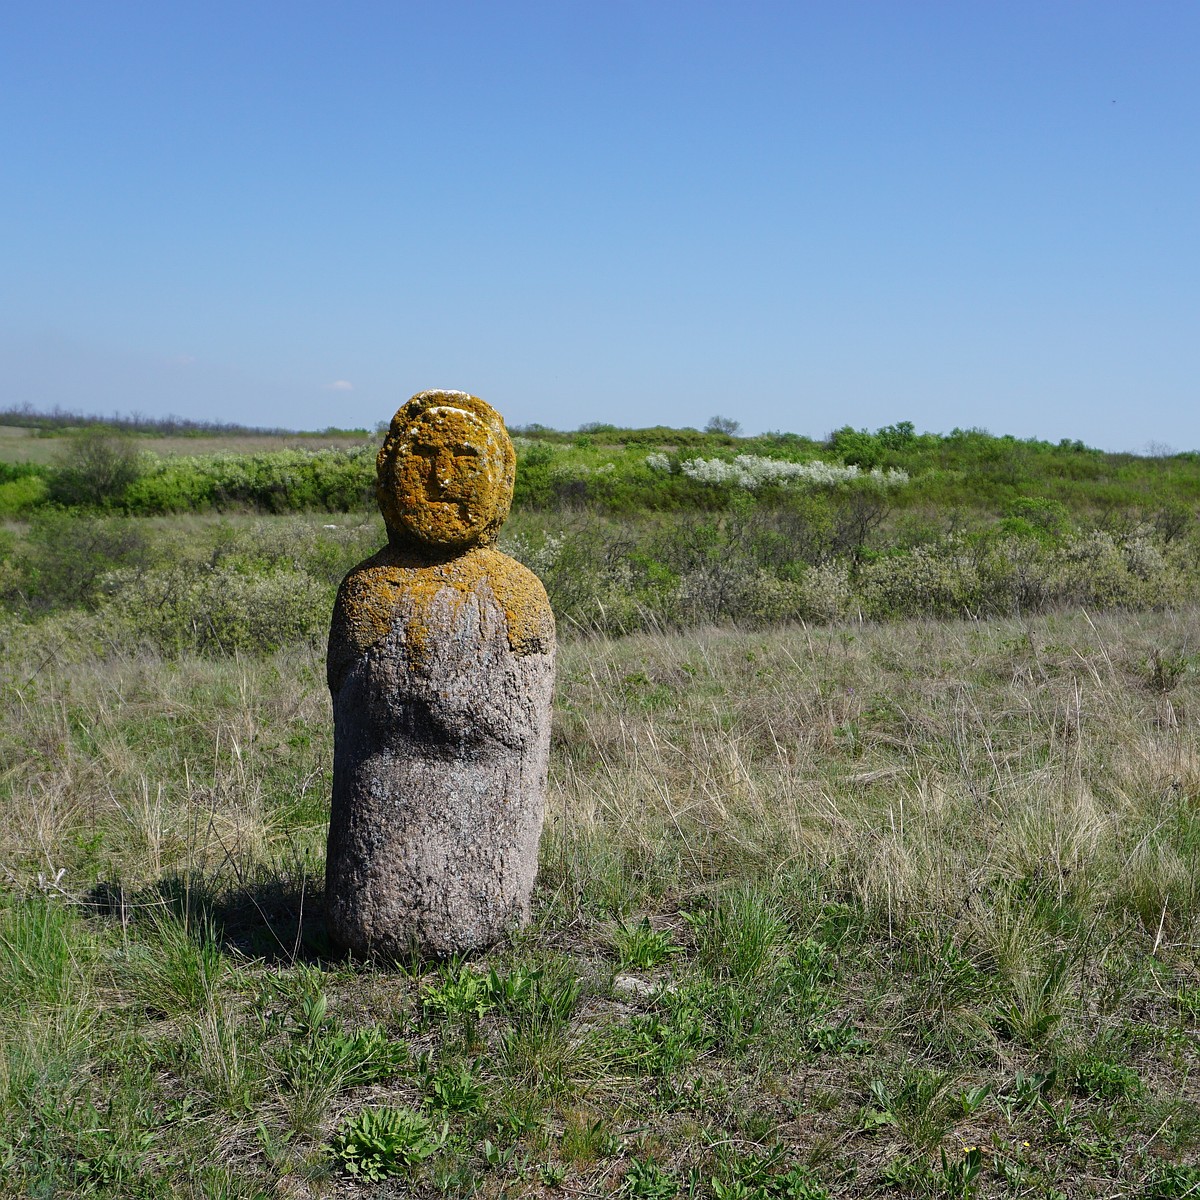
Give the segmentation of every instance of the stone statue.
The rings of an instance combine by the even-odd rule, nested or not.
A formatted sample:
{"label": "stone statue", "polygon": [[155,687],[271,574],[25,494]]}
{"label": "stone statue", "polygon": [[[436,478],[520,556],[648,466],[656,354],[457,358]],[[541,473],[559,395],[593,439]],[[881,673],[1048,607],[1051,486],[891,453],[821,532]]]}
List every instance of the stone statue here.
{"label": "stone statue", "polygon": [[545,590],[535,574],[493,547],[510,509],[516,455],[499,414],[483,401],[460,391],[430,391],[417,394],[395,414],[377,460],[377,497],[388,532],[388,545],[349,572],[339,589],[332,618],[327,665],[335,722],[333,791],[326,874],[326,920],[334,943],[361,956],[452,955],[488,945],[528,918],[543,817],[555,651],[554,620]]}

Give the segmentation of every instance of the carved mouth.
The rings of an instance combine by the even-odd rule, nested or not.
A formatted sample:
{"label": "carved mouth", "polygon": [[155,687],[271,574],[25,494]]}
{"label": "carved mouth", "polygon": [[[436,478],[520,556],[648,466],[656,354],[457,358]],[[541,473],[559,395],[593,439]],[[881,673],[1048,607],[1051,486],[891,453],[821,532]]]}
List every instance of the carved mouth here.
{"label": "carved mouth", "polygon": [[465,501],[430,498],[429,502],[430,506],[440,509],[453,509],[462,524],[471,525],[471,514],[469,504]]}

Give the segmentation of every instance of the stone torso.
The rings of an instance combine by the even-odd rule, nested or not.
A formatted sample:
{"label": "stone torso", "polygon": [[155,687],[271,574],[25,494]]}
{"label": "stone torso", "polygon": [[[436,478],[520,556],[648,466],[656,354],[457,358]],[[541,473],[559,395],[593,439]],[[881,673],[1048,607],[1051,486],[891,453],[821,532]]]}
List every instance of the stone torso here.
{"label": "stone torso", "polygon": [[334,809],[330,829],[327,911],[334,940],[359,953],[402,955],[415,948],[433,954],[451,954],[488,944],[527,917],[541,825],[554,665],[554,621],[543,586],[524,566],[489,547],[430,563],[428,555],[390,545],[349,573],[338,592],[330,635],[328,672],[335,717]]}
{"label": "stone torso", "polygon": [[[439,679],[445,671],[467,675],[498,636],[515,656],[553,652],[555,637],[553,615],[541,581],[520,563],[492,548],[478,548],[433,564],[427,555],[389,545],[350,571],[340,587],[331,626],[327,672],[330,689],[336,696],[349,665],[390,638],[394,656],[416,676]],[[446,634],[453,636],[454,652],[448,652]]]}

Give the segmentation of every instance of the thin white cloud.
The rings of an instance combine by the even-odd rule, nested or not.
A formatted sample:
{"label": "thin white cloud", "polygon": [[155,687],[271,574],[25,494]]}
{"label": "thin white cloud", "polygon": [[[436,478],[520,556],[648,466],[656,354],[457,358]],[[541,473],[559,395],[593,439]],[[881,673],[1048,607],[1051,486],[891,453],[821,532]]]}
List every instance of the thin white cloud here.
{"label": "thin white cloud", "polygon": [[337,380],[326,386],[328,390],[347,392],[354,390],[352,382],[344,380]]}

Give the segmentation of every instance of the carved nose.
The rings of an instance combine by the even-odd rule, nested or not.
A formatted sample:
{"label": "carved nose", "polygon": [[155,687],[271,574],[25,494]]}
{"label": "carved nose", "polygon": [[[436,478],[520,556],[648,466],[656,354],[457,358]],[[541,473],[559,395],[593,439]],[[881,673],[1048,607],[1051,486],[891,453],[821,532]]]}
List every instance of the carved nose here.
{"label": "carved nose", "polygon": [[451,483],[454,477],[453,465],[453,455],[446,451],[442,451],[436,456],[434,467],[435,477],[440,487],[445,488]]}

